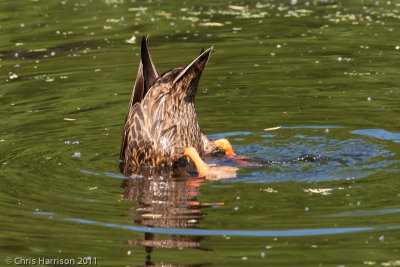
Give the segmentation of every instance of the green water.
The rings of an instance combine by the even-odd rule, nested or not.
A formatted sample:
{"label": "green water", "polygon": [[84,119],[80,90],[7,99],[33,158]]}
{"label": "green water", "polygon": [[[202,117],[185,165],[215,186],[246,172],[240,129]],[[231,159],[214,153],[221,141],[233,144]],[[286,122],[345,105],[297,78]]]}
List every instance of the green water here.
{"label": "green water", "polygon": [[[166,265],[171,266],[297,266],[400,266],[400,156],[400,83],[398,58],[400,54],[400,1],[274,1],[182,1],[152,1],[104,0],[24,1],[0,2],[0,266],[7,266],[5,257],[11,257],[12,265],[39,265],[39,259],[73,259],[78,266],[78,257],[92,257],[88,265],[115,266]],[[215,47],[202,77],[195,101],[201,129],[213,138],[228,137],[237,154],[269,160],[286,160],[305,154],[313,154],[324,160],[255,167],[241,166],[236,178],[218,181],[206,181],[192,177],[135,177],[127,179],[118,172],[120,137],[139,61],[139,39],[150,33],[150,52],[160,72],[191,62],[203,48]],[[236,165],[214,157],[211,162]],[[134,35],[137,43],[126,43]],[[263,131],[281,125],[279,130]],[[53,261],[50,265],[67,266]]]}

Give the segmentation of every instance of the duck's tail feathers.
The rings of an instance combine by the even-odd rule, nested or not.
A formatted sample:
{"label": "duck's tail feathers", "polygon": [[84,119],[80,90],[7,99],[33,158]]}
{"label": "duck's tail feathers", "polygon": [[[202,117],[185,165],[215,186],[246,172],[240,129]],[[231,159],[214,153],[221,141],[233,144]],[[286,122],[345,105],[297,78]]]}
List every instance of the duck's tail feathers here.
{"label": "duck's tail feathers", "polygon": [[150,87],[159,76],[159,74],[152,60],[148,47],[148,36],[143,36],[141,44],[141,58],[137,75],[130,102],[129,108],[132,108],[135,103],[140,102],[145,96]]}

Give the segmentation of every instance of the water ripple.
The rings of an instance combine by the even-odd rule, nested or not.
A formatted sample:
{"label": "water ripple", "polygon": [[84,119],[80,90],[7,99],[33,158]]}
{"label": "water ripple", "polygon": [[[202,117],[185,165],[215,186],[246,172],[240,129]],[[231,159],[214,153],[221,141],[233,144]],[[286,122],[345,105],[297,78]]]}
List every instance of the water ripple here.
{"label": "water ripple", "polygon": [[351,133],[360,135],[364,135],[374,137],[378,139],[385,140],[389,140],[393,141],[397,143],[400,143],[400,133],[394,133],[380,129],[365,129],[361,130],[356,130],[351,132]]}
{"label": "water ripple", "polygon": [[398,226],[372,227],[354,227],[332,228],[306,229],[280,230],[219,230],[197,229],[162,228],[154,227],[155,228],[116,224],[110,223],[105,223],[88,220],[73,218],[65,218],[64,221],[69,221],[86,224],[96,225],[100,226],[124,229],[139,232],[166,234],[187,235],[217,236],[245,236],[268,237],[288,237],[305,236],[328,235],[351,233],[370,231],[380,231],[400,229],[400,225]]}
{"label": "water ripple", "polygon": [[400,213],[400,209],[385,209],[381,210],[364,210],[350,211],[334,214],[328,215],[323,217],[339,217],[358,216],[371,216],[382,215],[387,214]]}

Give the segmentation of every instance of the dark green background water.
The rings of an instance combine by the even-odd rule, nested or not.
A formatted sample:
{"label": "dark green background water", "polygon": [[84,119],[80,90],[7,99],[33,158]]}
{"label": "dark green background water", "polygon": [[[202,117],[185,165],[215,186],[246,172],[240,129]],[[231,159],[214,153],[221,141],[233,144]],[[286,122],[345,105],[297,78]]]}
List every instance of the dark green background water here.
{"label": "dark green background water", "polygon": [[[323,266],[400,266],[400,126],[400,83],[399,72],[400,34],[400,1],[394,1],[250,1],[135,1],[121,0],[87,1],[18,1],[0,2],[0,265],[5,265],[7,255],[13,260],[37,260],[41,257],[65,259],[89,256],[102,266],[133,266],[149,264],[252,266],[296,265]],[[199,86],[196,101],[198,117],[203,130],[214,138],[228,137],[238,154],[270,160],[283,160],[306,154],[335,159],[329,161],[292,163],[254,168],[240,168],[237,178],[220,181],[198,181],[193,178],[136,177],[126,180],[118,171],[120,136],[139,61],[139,39],[150,33],[150,51],[161,73],[175,66],[187,64],[197,56],[201,48],[215,47]],[[284,126],[273,132],[264,128]],[[125,43],[134,35],[136,44]]]}

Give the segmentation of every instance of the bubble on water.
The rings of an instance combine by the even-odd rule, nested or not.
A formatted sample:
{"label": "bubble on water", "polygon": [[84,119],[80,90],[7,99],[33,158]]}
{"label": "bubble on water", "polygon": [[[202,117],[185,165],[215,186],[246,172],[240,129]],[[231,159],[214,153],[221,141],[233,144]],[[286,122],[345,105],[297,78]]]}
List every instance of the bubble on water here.
{"label": "bubble on water", "polygon": [[352,59],[351,58],[343,57],[338,57],[337,60],[339,62],[343,62],[341,61],[348,62],[352,61]]}
{"label": "bubble on water", "polygon": [[59,29],[58,31],[57,29],[56,34],[59,35],[60,33]]}
{"label": "bubble on water", "polygon": [[155,20],[155,18],[153,16],[151,19],[151,22],[154,22]]}
{"label": "bubble on water", "polygon": [[14,55],[14,57],[18,58],[19,57],[19,53],[17,51]]}
{"label": "bubble on water", "polygon": [[239,209],[239,207],[237,206],[233,208],[235,209],[233,210],[238,211]]}
{"label": "bubble on water", "polygon": [[[18,75],[14,73],[15,74],[11,74],[9,77],[9,79],[13,80],[18,78]],[[12,106],[15,104],[11,104]]]}
{"label": "bubble on water", "polygon": [[265,254],[266,256],[265,252],[261,252],[260,256],[261,258],[265,258]]}
{"label": "bubble on water", "polygon": [[71,156],[77,158],[81,157],[81,153],[79,152],[73,152],[75,153]]}
{"label": "bubble on water", "polygon": [[55,52],[53,51],[49,54],[51,54],[51,56],[55,56]]}
{"label": "bubble on water", "polygon": [[134,36],[133,35],[130,39],[126,40],[126,43],[128,43],[132,44],[136,42],[136,37]]}
{"label": "bubble on water", "polygon": [[176,24],[174,22],[170,22],[170,26],[174,26]]}
{"label": "bubble on water", "polygon": [[329,134],[329,128],[326,128],[324,131],[325,134]]}
{"label": "bubble on water", "polygon": [[304,209],[307,213],[309,211],[309,207],[305,207],[306,208]]}
{"label": "bubble on water", "polygon": [[384,236],[382,234],[379,238],[379,241],[384,242]]}
{"label": "bubble on water", "polygon": [[369,102],[372,100],[371,97],[368,97],[367,100]]}
{"label": "bubble on water", "polygon": [[23,28],[25,27],[25,24],[24,23],[20,23],[20,27]]}
{"label": "bubble on water", "polygon": [[120,19],[121,22],[124,22],[125,20],[124,16],[123,18],[122,16]]}
{"label": "bubble on water", "polygon": [[128,250],[127,253],[127,255],[131,255],[132,251],[131,253],[131,250]]}
{"label": "bubble on water", "polygon": [[281,45],[279,44],[276,45],[277,48],[281,48]]}

